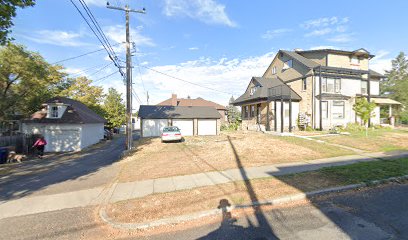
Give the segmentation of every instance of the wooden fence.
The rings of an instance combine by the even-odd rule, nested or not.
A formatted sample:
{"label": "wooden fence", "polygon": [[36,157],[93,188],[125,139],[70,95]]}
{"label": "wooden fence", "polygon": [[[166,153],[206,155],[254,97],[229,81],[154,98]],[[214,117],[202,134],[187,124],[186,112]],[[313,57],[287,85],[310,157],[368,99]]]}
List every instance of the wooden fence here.
{"label": "wooden fence", "polygon": [[20,133],[20,134],[8,136],[0,136],[0,147],[11,147],[15,149],[16,153],[20,153],[28,155],[34,152],[35,151],[31,148],[35,141],[37,137],[36,135],[30,134],[24,134]]}

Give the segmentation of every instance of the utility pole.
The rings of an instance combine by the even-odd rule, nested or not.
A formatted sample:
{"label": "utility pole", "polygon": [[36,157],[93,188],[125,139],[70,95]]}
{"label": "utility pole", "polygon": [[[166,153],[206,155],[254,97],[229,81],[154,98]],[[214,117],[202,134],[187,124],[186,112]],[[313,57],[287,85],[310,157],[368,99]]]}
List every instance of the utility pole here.
{"label": "utility pole", "polygon": [[112,6],[109,5],[109,2],[107,2],[107,8],[117,10],[124,11],[126,18],[126,149],[128,150],[132,149],[132,144],[133,140],[132,133],[132,88],[131,65],[130,42],[129,18],[129,13],[132,12],[145,14],[145,9],[140,10],[136,10],[130,9],[127,4],[124,8]]}

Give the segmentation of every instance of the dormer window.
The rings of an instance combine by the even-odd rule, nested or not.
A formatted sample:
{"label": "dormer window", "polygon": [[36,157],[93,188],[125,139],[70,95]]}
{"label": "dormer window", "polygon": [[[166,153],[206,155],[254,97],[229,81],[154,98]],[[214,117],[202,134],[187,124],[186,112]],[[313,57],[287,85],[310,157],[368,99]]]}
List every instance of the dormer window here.
{"label": "dormer window", "polygon": [[359,65],[360,63],[360,59],[357,57],[351,57],[350,59],[350,63],[354,65]]}
{"label": "dormer window", "polygon": [[283,70],[286,70],[293,67],[293,63],[292,59],[290,60],[289,60],[285,62],[284,61]]}
{"label": "dormer window", "polygon": [[57,118],[59,117],[58,110],[58,106],[51,106],[50,109],[50,115],[49,113],[50,118]]}
{"label": "dormer window", "polygon": [[250,94],[251,96],[256,92],[257,88],[256,86],[252,87],[250,90]]}
{"label": "dormer window", "polygon": [[272,69],[272,73],[274,76],[277,72],[277,69],[275,65]]}

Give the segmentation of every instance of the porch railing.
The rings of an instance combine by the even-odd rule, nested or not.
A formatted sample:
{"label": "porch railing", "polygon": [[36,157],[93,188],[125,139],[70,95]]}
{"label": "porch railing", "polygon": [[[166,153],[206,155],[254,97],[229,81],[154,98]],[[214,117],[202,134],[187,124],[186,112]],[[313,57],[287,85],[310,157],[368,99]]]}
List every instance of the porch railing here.
{"label": "porch railing", "polygon": [[289,86],[285,85],[278,85],[280,86],[273,87],[268,89],[268,97],[270,100],[281,99],[290,99],[291,97],[291,90]]}

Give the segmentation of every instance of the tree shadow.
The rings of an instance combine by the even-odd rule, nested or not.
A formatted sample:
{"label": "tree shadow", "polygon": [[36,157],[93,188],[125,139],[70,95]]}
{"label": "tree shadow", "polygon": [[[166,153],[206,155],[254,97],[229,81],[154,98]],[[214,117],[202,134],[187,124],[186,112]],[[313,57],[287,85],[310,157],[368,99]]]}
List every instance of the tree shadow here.
{"label": "tree shadow", "polygon": [[[222,210],[222,220],[221,225],[218,229],[199,239],[269,239],[278,239],[275,234],[266,217],[265,214],[259,205],[259,200],[250,181],[244,181],[244,183],[252,205],[253,215],[255,218],[256,223],[254,223],[252,218],[247,215],[245,216],[248,226],[244,227],[235,224],[236,220],[231,217],[231,213],[227,212],[227,207],[231,204],[225,199],[221,199],[218,207]],[[233,152],[237,166],[243,179],[248,179],[247,174],[243,166],[239,156],[232,142],[230,137],[228,136],[228,141]]]}
{"label": "tree shadow", "polygon": [[[35,193],[46,189],[50,187],[61,183],[68,182],[68,189],[64,189],[58,190],[63,192],[76,191],[80,188],[83,189],[96,187],[104,184],[112,180],[116,172],[107,168],[121,157],[122,153],[125,149],[125,141],[124,137],[119,137],[101,147],[88,149],[84,152],[70,153],[64,154],[65,160],[59,159],[60,155],[46,159],[24,163],[15,167],[18,169],[9,174],[0,175],[0,201],[6,201],[20,198],[31,195]],[[98,172],[106,169],[103,174]],[[75,180],[82,183],[75,184]],[[96,179],[95,174],[99,174]],[[64,184],[62,188],[66,188]]]}

